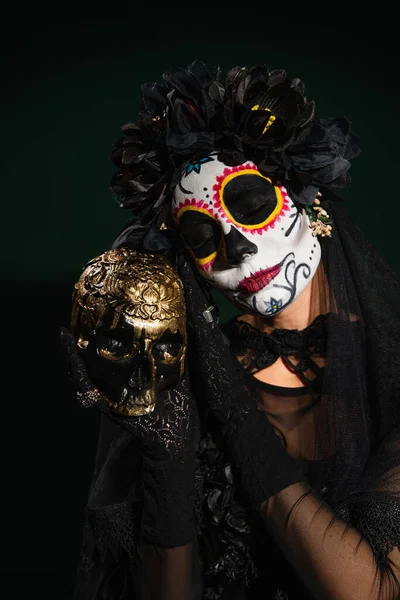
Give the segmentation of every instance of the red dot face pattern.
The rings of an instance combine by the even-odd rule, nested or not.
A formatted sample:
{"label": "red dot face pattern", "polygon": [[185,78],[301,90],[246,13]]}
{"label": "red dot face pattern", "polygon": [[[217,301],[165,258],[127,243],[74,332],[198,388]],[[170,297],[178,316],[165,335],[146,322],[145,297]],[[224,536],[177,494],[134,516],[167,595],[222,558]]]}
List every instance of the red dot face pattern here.
{"label": "red dot face pattern", "polygon": [[[188,197],[178,203],[174,209],[175,217],[178,222],[183,213],[189,210],[198,210],[205,213],[218,220],[223,220],[227,223],[233,223],[241,230],[259,234],[275,225],[280,218],[281,214],[289,210],[289,202],[285,188],[281,186],[273,186],[270,179],[260,174],[256,166],[251,163],[246,163],[239,166],[225,167],[221,175],[217,175],[210,194],[203,193],[201,198]],[[257,198],[247,198],[243,196],[259,193],[260,205],[262,201],[262,193],[272,197],[264,211],[254,212],[254,219],[244,218],[238,209],[239,199],[234,197],[242,193],[242,204],[253,201],[253,209],[262,208],[257,205]],[[208,192],[208,188],[202,192]]]}
{"label": "red dot face pattern", "polygon": [[237,166],[229,166],[219,161],[215,153],[196,161],[185,165],[181,180],[175,189],[172,207],[175,219],[200,272],[213,285],[225,293],[234,303],[262,314],[270,314],[280,311],[300,293],[315,270],[320,259],[320,245],[313,236],[307,215],[293,204],[284,186],[276,184],[260,173],[256,165],[250,161]]}

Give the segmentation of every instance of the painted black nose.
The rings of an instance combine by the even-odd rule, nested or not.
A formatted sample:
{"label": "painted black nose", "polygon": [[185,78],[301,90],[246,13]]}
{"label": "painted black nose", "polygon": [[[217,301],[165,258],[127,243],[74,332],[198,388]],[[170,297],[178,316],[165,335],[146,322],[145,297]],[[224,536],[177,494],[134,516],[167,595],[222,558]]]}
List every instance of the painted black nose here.
{"label": "painted black nose", "polygon": [[235,266],[239,265],[242,261],[258,252],[257,246],[240,233],[241,232],[232,225],[230,231],[225,237],[226,257],[230,265]]}

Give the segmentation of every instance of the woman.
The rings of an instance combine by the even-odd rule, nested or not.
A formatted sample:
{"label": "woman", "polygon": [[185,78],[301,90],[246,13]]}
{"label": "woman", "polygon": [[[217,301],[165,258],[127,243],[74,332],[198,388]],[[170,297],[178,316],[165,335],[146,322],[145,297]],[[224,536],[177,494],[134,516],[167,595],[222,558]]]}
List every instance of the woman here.
{"label": "woman", "polygon": [[[135,213],[113,245],[176,255],[176,265],[185,290],[189,330],[188,352],[191,390],[202,417],[203,434],[197,449],[198,504],[194,498],[197,534],[188,536],[188,527],[183,522],[180,542],[172,548],[155,533],[135,575],[144,598],[154,584],[168,581],[169,588],[159,586],[155,597],[254,598],[395,599],[399,595],[400,496],[399,340],[399,280],[348,218],[332,188],[348,185],[350,161],[359,151],[346,119],[317,119],[314,104],[306,99],[302,82],[290,79],[284,71],[270,71],[264,66],[231,69],[226,75],[212,74],[197,60],[191,66],[164,74],[162,83],[143,85],[144,108],[135,124],[126,125],[112,155],[118,168],[111,185],[121,204]],[[221,290],[243,313],[219,328],[214,304],[208,292],[213,286]],[[180,482],[187,492],[191,484],[182,475]],[[168,576],[178,569],[180,578]]]}

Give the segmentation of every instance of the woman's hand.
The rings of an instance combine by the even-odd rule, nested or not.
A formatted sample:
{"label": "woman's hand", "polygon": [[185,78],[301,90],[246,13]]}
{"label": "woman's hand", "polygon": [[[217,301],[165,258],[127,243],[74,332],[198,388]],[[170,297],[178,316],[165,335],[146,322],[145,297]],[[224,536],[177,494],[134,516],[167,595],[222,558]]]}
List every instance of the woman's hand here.
{"label": "woman's hand", "polygon": [[142,519],[142,532],[147,541],[169,547],[182,545],[192,541],[195,535],[194,510],[195,488],[195,452],[200,432],[198,413],[195,401],[191,394],[187,375],[173,388],[167,388],[158,395],[154,411],[146,416],[123,417],[114,412],[91,381],[87,373],[83,358],[79,356],[75,338],[67,328],[62,328],[61,339],[69,374],[77,393],[78,401],[84,406],[96,406],[112,419],[127,429],[143,444],[143,474],[144,508]]}
{"label": "woman's hand", "polygon": [[65,357],[68,367],[68,372],[76,390],[78,401],[82,407],[96,406],[116,421],[131,431],[143,444],[147,454],[159,459],[183,460],[198,437],[198,416],[195,401],[190,392],[187,372],[182,380],[174,388],[161,391],[158,396],[155,409],[147,415],[131,417],[124,417],[117,414],[106,401],[103,395],[94,385],[87,373],[84,361],[78,352],[75,338],[68,328],[63,327],[60,334]]}

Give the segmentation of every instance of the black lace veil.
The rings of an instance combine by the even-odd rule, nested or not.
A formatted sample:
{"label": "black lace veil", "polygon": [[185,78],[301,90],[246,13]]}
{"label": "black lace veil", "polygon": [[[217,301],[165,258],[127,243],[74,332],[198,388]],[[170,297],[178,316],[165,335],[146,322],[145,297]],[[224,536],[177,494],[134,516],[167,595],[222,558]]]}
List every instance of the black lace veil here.
{"label": "black lace veil", "polygon": [[[313,440],[314,475],[325,478],[324,499],[337,515],[358,529],[371,545],[378,566],[388,570],[387,554],[400,543],[400,412],[399,408],[400,374],[398,343],[400,332],[400,317],[398,307],[400,288],[398,278],[353,222],[342,203],[334,195],[326,196],[323,204],[333,221],[332,237],[322,240],[322,263],[327,285],[315,285],[315,310],[328,313],[325,367],[321,393],[316,407]],[[137,559],[140,521],[140,468],[134,442],[128,434],[114,424],[104,422],[101,430],[95,472],[89,496],[80,577],[90,582],[101,580],[104,587],[104,570],[120,572],[117,581],[122,582],[121,573],[130,573],[126,585],[133,585],[135,551]],[[226,568],[237,567],[236,578],[251,579],[252,563],[241,539],[242,549]],[[200,483],[197,490],[197,515],[200,522],[209,504]],[[198,561],[206,568],[207,556]],[[328,472],[324,471],[327,458],[330,466]],[[215,452],[211,446],[206,452]]]}
{"label": "black lace veil", "polygon": [[369,243],[347,215],[341,203],[334,200],[328,203],[335,225],[335,235],[324,247],[324,261],[330,286],[331,306],[336,308],[337,325],[332,321],[328,336],[328,353],[323,412],[318,427],[318,447],[322,453],[328,452],[330,447],[334,447],[337,454],[332,473],[330,499],[338,514],[357,528],[371,544],[377,562],[383,564],[388,552],[400,544],[400,375],[399,364],[400,316],[399,312],[400,290],[399,280],[388,264]]}

